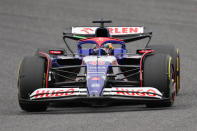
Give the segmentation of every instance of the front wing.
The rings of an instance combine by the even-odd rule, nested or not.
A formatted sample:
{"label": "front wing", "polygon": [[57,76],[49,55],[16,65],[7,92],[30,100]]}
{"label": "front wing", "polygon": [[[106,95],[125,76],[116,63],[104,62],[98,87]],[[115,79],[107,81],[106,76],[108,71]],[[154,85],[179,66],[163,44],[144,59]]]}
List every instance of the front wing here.
{"label": "front wing", "polygon": [[114,87],[110,88],[104,88],[103,92],[101,96],[89,96],[88,94],[88,90],[85,88],[41,88],[34,91],[30,96],[30,100],[27,101],[45,101],[49,102],[62,101],[80,99],[86,100],[97,99],[104,99],[115,100],[119,100],[144,101],[153,101],[164,100],[162,93],[157,89],[152,87]]}

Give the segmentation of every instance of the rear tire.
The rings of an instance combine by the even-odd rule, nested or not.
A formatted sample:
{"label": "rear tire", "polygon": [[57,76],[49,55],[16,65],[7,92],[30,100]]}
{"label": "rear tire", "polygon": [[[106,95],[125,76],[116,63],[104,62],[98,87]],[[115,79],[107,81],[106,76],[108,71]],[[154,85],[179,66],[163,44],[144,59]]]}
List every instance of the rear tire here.
{"label": "rear tire", "polygon": [[170,55],[172,57],[172,61],[174,65],[174,67],[176,71],[176,94],[178,94],[180,90],[180,59],[179,50],[177,47],[176,49],[174,45],[151,45],[147,47],[150,48],[156,51],[154,52],[157,53],[161,53]]}
{"label": "rear tire", "polygon": [[34,91],[37,89],[42,88],[45,86],[45,60],[39,57],[35,56],[31,56],[29,57],[25,57],[19,67],[18,80],[18,96],[19,104],[22,110],[30,112],[45,111],[47,108],[47,103],[43,102],[33,102],[29,101],[29,95]]}
{"label": "rear tire", "polygon": [[166,98],[165,100],[149,103],[148,102],[147,107],[168,107],[173,105],[175,96],[175,83],[174,81],[175,77],[173,69],[173,65],[171,56],[164,54],[154,54],[156,55],[147,56],[144,61],[144,71],[143,73],[144,83],[143,83],[145,87],[152,87],[156,88],[162,93],[164,98]]}

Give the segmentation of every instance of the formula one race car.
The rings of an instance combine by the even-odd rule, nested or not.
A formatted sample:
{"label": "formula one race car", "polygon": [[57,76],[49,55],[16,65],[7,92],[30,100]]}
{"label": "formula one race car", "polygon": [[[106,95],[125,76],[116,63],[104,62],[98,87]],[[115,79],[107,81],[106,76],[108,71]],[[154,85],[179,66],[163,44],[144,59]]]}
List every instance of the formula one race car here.
{"label": "formula one race car", "polygon": [[[100,27],[72,27],[72,33],[63,32],[63,38],[65,43],[70,53],[69,53],[64,49],[38,49],[34,56],[25,57],[19,66],[18,77],[18,92],[19,104],[23,111],[45,111],[50,103],[59,102],[71,102],[89,103],[93,105],[103,103],[124,102],[146,104],[147,107],[169,107],[174,103],[175,97],[180,89],[180,61],[179,50],[172,45],[149,45],[152,36],[152,32],[145,32],[144,27],[105,27],[103,23],[111,23],[111,21],[99,20],[101,21],[93,21],[93,23],[100,23]],[[149,40],[144,49],[137,49],[135,54],[130,54],[126,48],[127,45],[134,41],[140,40],[148,37]],[[77,41],[77,53],[73,51],[69,44],[67,43],[67,39],[71,39]]]}

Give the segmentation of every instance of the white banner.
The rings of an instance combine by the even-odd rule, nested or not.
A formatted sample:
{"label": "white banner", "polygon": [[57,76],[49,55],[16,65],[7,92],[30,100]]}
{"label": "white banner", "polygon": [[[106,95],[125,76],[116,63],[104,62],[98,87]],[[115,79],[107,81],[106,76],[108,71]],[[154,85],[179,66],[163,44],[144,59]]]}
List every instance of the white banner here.
{"label": "white banner", "polygon": [[[110,35],[122,35],[131,34],[135,34],[144,33],[144,27],[106,27],[109,29]],[[72,33],[75,34],[95,34],[95,30],[100,27],[72,27]]]}

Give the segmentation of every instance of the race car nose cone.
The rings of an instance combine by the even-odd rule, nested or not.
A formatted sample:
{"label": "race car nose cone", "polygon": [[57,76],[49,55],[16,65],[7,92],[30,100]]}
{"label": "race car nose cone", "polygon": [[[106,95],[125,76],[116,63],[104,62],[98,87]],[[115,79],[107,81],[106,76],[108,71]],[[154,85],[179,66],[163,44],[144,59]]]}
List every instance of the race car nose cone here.
{"label": "race car nose cone", "polygon": [[89,95],[90,96],[100,96],[102,92],[104,84],[104,80],[101,76],[97,77],[99,76],[94,76],[90,77],[87,81],[87,87]]}
{"label": "race car nose cone", "polygon": [[88,56],[83,59],[86,64],[87,68],[86,66],[87,71],[86,78],[87,82],[86,84],[89,96],[100,96],[102,95],[102,91],[104,87],[106,80],[106,76],[108,69],[112,62],[111,62],[112,60],[110,59],[115,59],[115,57],[109,57],[101,56],[103,57],[92,56]]}

